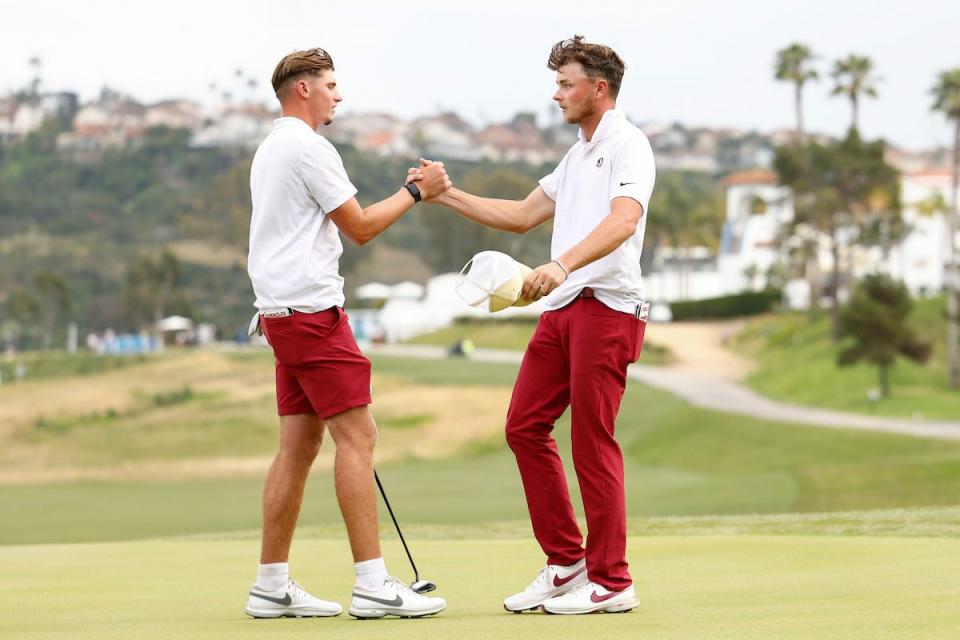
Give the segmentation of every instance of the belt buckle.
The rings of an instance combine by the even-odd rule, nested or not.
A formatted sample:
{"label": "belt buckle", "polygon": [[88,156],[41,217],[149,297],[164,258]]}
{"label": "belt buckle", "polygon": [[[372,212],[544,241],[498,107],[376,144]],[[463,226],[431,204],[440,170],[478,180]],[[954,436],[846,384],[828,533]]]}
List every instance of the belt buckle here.
{"label": "belt buckle", "polygon": [[288,317],[293,315],[293,310],[289,308],[282,308],[278,309],[271,309],[263,310],[260,314],[262,317],[271,319]]}
{"label": "belt buckle", "polygon": [[579,297],[586,298],[596,298],[595,293],[593,289],[589,287],[586,287],[580,291]]}

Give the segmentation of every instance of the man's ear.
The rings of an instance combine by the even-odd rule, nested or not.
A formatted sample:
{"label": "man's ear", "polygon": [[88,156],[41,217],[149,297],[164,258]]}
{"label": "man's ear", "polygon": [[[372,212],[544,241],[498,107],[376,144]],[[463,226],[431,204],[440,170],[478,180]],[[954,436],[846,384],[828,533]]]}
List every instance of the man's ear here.
{"label": "man's ear", "polygon": [[597,84],[596,89],[596,97],[600,98],[604,96],[608,93],[609,86],[606,80],[600,79]]}

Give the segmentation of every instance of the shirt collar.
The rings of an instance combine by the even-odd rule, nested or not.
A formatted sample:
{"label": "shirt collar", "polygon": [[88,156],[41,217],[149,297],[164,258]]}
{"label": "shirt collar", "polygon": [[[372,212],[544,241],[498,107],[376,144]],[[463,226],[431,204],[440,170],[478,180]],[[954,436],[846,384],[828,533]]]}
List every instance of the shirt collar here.
{"label": "shirt collar", "polygon": [[626,117],[623,111],[616,107],[604,113],[599,124],[590,141],[586,141],[582,128],[578,129],[578,137],[582,144],[589,147],[606,137],[621,124],[626,121]]}
{"label": "shirt collar", "polygon": [[274,119],[274,129],[285,127],[293,127],[302,126],[308,130],[313,131],[305,121],[295,116],[282,116]]}

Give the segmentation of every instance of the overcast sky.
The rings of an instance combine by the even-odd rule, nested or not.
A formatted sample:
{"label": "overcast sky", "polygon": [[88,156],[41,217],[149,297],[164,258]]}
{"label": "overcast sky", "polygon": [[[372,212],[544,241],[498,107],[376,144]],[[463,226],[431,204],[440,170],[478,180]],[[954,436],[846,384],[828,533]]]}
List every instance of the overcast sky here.
{"label": "overcast sky", "polygon": [[[292,49],[322,46],[333,55],[346,111],[381,110],[407,117],[451,109],[478,123],[504,119],[521,109],[548,116],[555,75],[544,67],[550,47],[557,40],[578,33],[615,48],[628,65],[618,104],[635,120],[767,130],[794,125],[791,87],[771,79],[775,50],[797,40],[809,44],[818,55],[821,72],[826,75],[833,60],[852,52],[872,57],[882,81],[878,100],[866,100],[861,109],[861,131],[912,149],[950,144],[952,132],[941,116],[930,112],[930,90],[939,71],[960,66],[960,3],[952,0],[862,1],[693,0],[614,2],[599,0],[528,2],[513,0],[371,2],[279,0],[269,2],[185,0],[107,1],[0,0],[0,93],[26,85],[32,73],[26,62],[34,55],[42,57],[44,88],[77,90],[83,99],[92,98],[105,84],[146,101],[185,96],[213,104],[210,82],[248,96],[234,75],[237,68],[260,81],[254,94],[264,102],[273,101],[268,79],[277,60]],[[830,80],[808,86],[805,102],[807,129],[837,134],[849,126],[850,110],[847,101],[829,96]]]}

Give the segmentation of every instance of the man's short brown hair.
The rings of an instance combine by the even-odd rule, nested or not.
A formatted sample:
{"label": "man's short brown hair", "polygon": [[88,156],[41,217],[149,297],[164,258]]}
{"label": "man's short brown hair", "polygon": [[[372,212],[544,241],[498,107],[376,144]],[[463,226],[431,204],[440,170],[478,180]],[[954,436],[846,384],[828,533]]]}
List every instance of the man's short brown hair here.
{"label": "man's short brown hair", "polygon": [[566,39],[558,42],[553,46],[547,64],[548,68],[554,71],[567,64],[577,62],[581,64],[587,76],[592,79],[601,77],[607,82],[611,97],[615,100],[619,92],[625,69],[624,63],[614,50],[607,46],[585,42],[583,35],[576,35],[571,39]]}
{"label": "man's short brown hair", "polygon": [[271,82],[275,92],[277,94],[287,81],[303,74],[319,75],[326,70],[335,70],[332,58],[326,51],[320,48],[314,48],[306,50],[292,52],[283,58],[277,65],[273,73]]}

